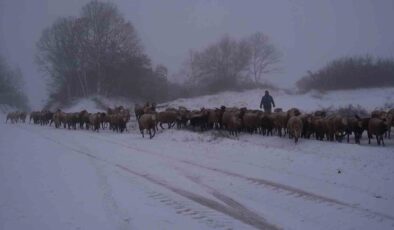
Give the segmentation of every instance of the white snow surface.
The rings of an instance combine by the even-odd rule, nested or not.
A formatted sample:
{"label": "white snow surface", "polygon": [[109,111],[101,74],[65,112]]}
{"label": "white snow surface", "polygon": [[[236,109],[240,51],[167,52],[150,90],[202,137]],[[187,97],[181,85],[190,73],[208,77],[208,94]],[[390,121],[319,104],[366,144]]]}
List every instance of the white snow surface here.
{"label": "white snow surface", "polygon": [[[394,106],[394,88],[374,88],[370,89],[348,90],[329,91],[331,92],[322,93],[315,91],[304,94],[289,94],[282,90],[269,90],[274,99],[276,106],[287,110],[294,107],[300,108],[303,111],[308,112],[319,109],[331,107],[334,108],[345,107],[351,104],[355,106],[359,105],[370,111],[375,109],[384,107],[387,104]],[[167,103],[163,103],[174,107],[181,106],[185,106],[188,108],[199,109],[203,107],[208,108],[224,106],[229,107],[246,107],[249,109],[258,109],[261,98],[264,94],[264,90],[259,89],[240,92],[226,92],[218,94],[188,99],[180,99]]]}
{"label": "white snow surface", "polygon": [[[368,145],[364,135],[361,145],[301,139],[297,145],[287,138],[242,134],[237,138],[230,137],[223,131],[196,132],[172,129],[160,130],[153,139],[142,138],[134,121],[128,125],[129,132],[123,134],[102,130],[98,133],[85,130],[70,130],[26,123],[13,124],[0,122],[0,229],[255,229],[394,229],[394,140],[385,139],[386,147],[377,146],[375,141]],[[309,94],[300,96],[286,95],[282,92],[271,92],[278,106],[286,109],[297,104],[306,111],[316,109],[320,106],[358,104],[370,109],[381,106],[393,98],[393,90],[385,90],[329,93],[318,99]],[[219,105],[257,107],[262,92],[256,90],[240,93],[228,93],[191,99],[177,100],[168,104],[172,106],[184,105],[189,108],[212,107]],[[81,101],[75,110],[83,108],[91,111],[97,108],[88,101]],[[364,99],[358,97],[366,93]]]}

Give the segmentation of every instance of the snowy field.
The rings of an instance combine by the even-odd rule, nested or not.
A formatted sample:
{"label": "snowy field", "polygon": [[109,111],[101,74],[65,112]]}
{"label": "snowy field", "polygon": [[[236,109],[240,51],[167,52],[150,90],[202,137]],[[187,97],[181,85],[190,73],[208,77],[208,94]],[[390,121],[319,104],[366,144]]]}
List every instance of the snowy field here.
{"label": "snowy field", "polygon": [[[305,112],[308,112],[324,108],[333,107],[331,108],[345,107],[351,104],[355,106],[361,105],[360,106],[370,111],[375,109],[384,107],[388,105],[394,106],[394,88],[386,88],[378,89],[375,88],[371,89],[365,89],[346,91],[348,90],[339,90],[326,93],[312,92],[305,94],[298,94],[290,95],[281,90],[277,91],[270,90],[270,94],[272,95],[277,106],[286,110],[287,110],[295,106]],[[215,95],[211,95],[189,99],[179,99],[169,103],[163,103],[174,107],[181,106],[198,109],[202,107],[219,107],[222,105],[229,107],[246,107],[249,109],[257,109],[259,106],[261,98],[264,94],[264,90],[251,90],[244,92],[226,92]]]}
{"label": "snowy field", "polygon": [[[301,139],[297,145],[287,138],[242,134],[237,138],[229,138],[226,132],[214,131],[200,133],[183,130],[160,130],[152,140],[142,138],[133,122],[129,124],[129,132],[121,134],[113,133],[107,130],[96,133],[84,130],[68,130],[30,124],[7,124],[0,122],[0,224],[0,229],[251,229],[394,229],[394,139],[386,140],[386,147],[376,146],[376,140],[369,146],[364,134],[361,145]],[[359,104],[371,110],[394,100],[394,89],[332,93],[324,95],[287,95],[282,92],[271,92],[278,106],[287,109],[295,106],[307,111],[333,105]],[[221,105],[257,108],[262,92],[255,90],[242,93],[228,93],[191,99],[182,99],[169,103],[170,107],[183,105],[189,108],[212,107]],[[94,104],[84,101],[73,108],[94,110]]]}

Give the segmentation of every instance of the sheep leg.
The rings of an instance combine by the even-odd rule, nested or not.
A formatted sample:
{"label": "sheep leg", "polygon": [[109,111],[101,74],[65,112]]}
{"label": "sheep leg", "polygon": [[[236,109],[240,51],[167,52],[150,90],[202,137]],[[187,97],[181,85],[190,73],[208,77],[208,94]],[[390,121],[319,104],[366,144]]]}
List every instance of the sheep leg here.
{"label": "sheep leg", "polygon": [[140,129],[140,131],[142,135],[143,139],[144,137],[144,130],[142,129]]}
{"label": "sheep leg", "polygon": [[381,141],[383,146],[385,146],[384,140],[382,135],[381,137]]}
{"label": "sheep leg", "polygon": [[360,144],[360,137],[358,132],[354,132],[355,139],[355,143],[358,144]]}
{"label": "sheep leg", "polygon": [[163,129],[164,129],[162,121],[161,123],[160,121],[159,126]]}

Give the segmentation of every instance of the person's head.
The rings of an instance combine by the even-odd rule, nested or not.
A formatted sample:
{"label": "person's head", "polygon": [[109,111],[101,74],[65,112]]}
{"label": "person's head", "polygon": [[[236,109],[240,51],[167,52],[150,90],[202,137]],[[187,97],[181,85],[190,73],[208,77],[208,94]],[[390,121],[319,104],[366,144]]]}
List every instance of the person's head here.
{"label": "person's head", "polygon": [[269,95],[269,91],[267,90],[265,90],[265,95]]}

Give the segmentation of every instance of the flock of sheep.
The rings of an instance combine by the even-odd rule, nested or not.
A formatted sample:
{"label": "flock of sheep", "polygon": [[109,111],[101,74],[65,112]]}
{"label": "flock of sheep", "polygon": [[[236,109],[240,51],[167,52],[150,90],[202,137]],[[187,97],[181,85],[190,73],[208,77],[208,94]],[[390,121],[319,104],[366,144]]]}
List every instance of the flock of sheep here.
{"label": "flock of sheep", "polygon": [[342,141],[345,136],[348,143],[350,134],[354,134],[355,142],[359,143],[364,131],[367,131],[367,135],[370,143],[370,139],[375,135],[378,145],[384,144],[384,136],[390,137],[391,126],[394,126],[394,109],[387,111],[373,111],[370,116],[361,118],[356,114],[350,117],[346,117],[338,114],[328,114],[324,111],[316,111],[312,113],[301,113],[299,109],[293,108],[285,112],[280,109],[275,109],[274,113],[265,113],[259,110],[249,110],[246,108],[230,108],[222,107],[213,109],[189,110],[184,107],[174,108],[168,108],[164,111],[160,112],[156,112],[152,106],[147,105],[144,107],[136,107],[135,111],[141,133],[143,136],[144,130],[148,130],[151,138],[155,135],[158,123],[162,127],[163,122],[167,124],[169,129],[176,124],[178,128],[189,127],[194,130],[198,130],[202,131],[212,129],[218,129],[227,130],[230,134],[236,136],[239,132],[258,133],[264,135],[277,135],[281,137],[287,135],[297,143],[299,138],[304,138],[309,139],[314,136],[317,140]]}
{"label": "flock of sheep", "polygon": [[[249,110],[245,108],[227,108],[223,106],[212,109],[189,110],[185,107],[173,108],[168,108],[163,111],[156,111],[156,105],[147,103],[143,106],[135,105],[134,111],[142,138],[146,130],[149,134],[150,139],[154,137],[159,126],[164,129],[163,124],[167,124],[167,127],[188,128],[195,131],[204,131],[214,129],[227,130],[229,134],[237,136],[239,132],[256,133],[263,135],[277,135],[281,137],[286,135],[297,143],[300,138],[335,141],[341,141],[346,137],[349,143],[349,136],[353,134],[356,143],[360,143],[363,132],[367,130],[368,144],[375,135],[378,145],[384,145],[384,137],[390,138],[391,127],[394,126],[394,108],[388,111],[378,110],[374,111],[367,117],[360,117],[356,114],[352,116],[343,116],[336,113],[328,114],[324,111],[316,111],[312,113],[301,113],[299,109],[293,108],[287,111],[275,109],[273,113],[265,113],[259,110]],[[90,113],[85,110],[74,113],[66,113],[59,110],[52,112],[44,110],[30,113],[30,122],[42,125],[51,125],[53,122],[56,128],[63,127],[68,129],[85,128],[97,131],[108,128],[114,131],[121,132],[127,130],[127,124],[130,120],[131,114],[129,110],[121,106],[113,109],[109,108],[106,112]],[[26,112],[13,112],[8,114],[6,123],[9,119],[12,123],[20,121],[25,122]]]}

